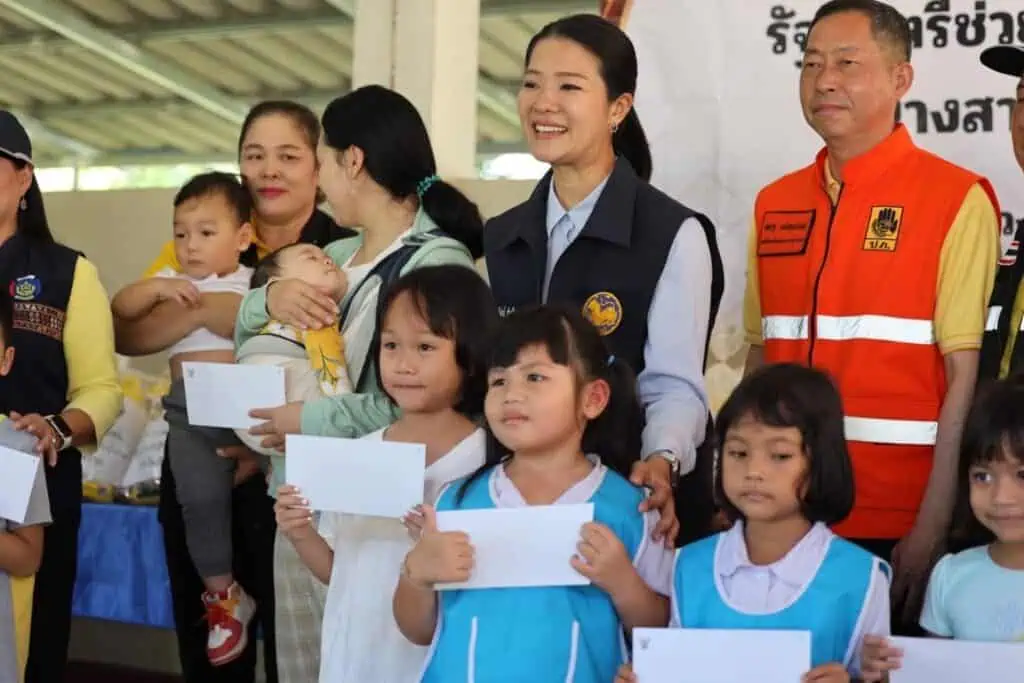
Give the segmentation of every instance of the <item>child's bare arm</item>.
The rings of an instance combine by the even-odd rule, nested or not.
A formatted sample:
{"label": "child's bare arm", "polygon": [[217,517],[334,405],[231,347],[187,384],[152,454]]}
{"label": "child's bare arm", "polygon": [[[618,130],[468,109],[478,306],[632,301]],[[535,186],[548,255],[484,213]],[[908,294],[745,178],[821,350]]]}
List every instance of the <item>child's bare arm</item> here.
{"label": "child's bare arm", "polygon": [[216,335],[229,340],[233,340],[235,323],[242,300],[242,295],[229,292],[211,292],[202,294],[200,298],[203,326],[211,332]]}
{"label": "child's bare arm", "polygon": [[437,595],[432,586],[420,583],[408,576],[407,572],[403,571],[398,583],[393,600],[393,611],[398,628],[409,641],[417,645],[426,646],[431,643],[437,622]]}
{"label": "child's bare arm", "polygon": [[176,300],[186,306],[193,306],[199,303],[199,292],[195,285],[184,279],[161,277],[153,277],[138,281],[125,287],[116,294],[111,304],[113,315],[126,321],[134,321],[146,317],[160,302]]}
{"label": "child's bare arm", "polygon": [[32,525],[0,532],[0,570],[12,576],[19,577],[31,576],[37,572],[41,561],[43,541],[43,527],[38,525]]}

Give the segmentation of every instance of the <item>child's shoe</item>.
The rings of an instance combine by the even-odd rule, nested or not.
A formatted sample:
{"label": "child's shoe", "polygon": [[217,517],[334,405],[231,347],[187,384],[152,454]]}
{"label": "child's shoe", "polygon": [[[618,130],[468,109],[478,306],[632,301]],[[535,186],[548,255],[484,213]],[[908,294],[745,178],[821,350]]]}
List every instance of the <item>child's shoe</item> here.
{"label": "child's shoe", "polygon": [[246,649],[248,638],[248,627],[255,610],[255,604],[236,581],[227,591],[220,593],[205,592],[203,596],[203,601],[206,607],[208,628],[207,652],[210,663],[215,666],[224,665],[238,658]]}

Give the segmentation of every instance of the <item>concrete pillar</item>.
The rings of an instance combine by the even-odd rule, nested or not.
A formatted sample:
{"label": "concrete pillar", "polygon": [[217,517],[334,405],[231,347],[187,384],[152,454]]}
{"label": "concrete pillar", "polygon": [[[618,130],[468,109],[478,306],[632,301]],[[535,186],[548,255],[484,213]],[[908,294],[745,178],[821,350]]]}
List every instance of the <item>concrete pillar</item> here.
{"label": "concrete pillar", "polygon": [[477,89],[480,0],[358,0],[356,6],[353,86],[376,83],[393,88],[409,98],[416,106],[427,125],[438,162],[439,174],[446,177],[475,177],[477,122]]}

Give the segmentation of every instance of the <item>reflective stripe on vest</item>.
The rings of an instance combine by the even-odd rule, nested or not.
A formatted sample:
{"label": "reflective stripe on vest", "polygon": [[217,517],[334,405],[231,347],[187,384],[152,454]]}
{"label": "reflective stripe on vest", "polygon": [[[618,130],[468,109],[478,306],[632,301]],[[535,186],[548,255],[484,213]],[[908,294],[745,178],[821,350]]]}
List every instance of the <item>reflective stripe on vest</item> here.
{"label": "reflective stripe on vest", "polygon": [[[920,345],[931,345],[935,343],[934,326],[932,320],[926,320],[875,315],[838,316],[818,315],[817,320],[817,338],[821,340],[840,341],[863,339]],[[762,320],[762,335],[764,340],[801,340],[809,338],[809,316],[764,316]]]}
{"label": "reflective stripe on vest", "polygon": [[844,428],[846,439],[850,441],[904,445],[932,446],[936,443],[938,423],[933,421],[928,421],[885,419],[847,416],[844,420]]}

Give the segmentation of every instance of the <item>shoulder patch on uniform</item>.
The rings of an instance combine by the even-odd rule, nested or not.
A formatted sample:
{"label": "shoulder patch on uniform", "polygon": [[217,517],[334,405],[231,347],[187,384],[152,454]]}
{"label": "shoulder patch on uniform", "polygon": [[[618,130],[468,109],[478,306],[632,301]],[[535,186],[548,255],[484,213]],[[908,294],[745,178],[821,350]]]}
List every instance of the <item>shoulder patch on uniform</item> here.
{"label": "shoulder patch on uniform", "polygon": [[595,293],[588,297],[582,308],[582,315],[596,327],[600,335],[606,336],[614,332],[621,323],[623,312],[621,302],[612,292],[603,291]]}
{"label": "shoulder patch on uniform", "polygon": [[816,211],[812,209],[799,211],[767,211],[758,225],[757,255],[762,257],[779,256],[793,256],[805,253],[816,216]]}
{"label": "shoulder patch on uniform", "polygon": [[893,206],[873,206],[871,212],[866,229],[863,247],[864,251],[877,251],[894,252],[897,246],[898,238],[902,222],[903,207]]}
{"label": "shoulder patch on uniform", "polygon": [[29,301],[33,300],[39,296],[41,292],[41,282],[37,275],[32,274],[19,277],[12,281],[10,285],[10,294],[15,301]]}

